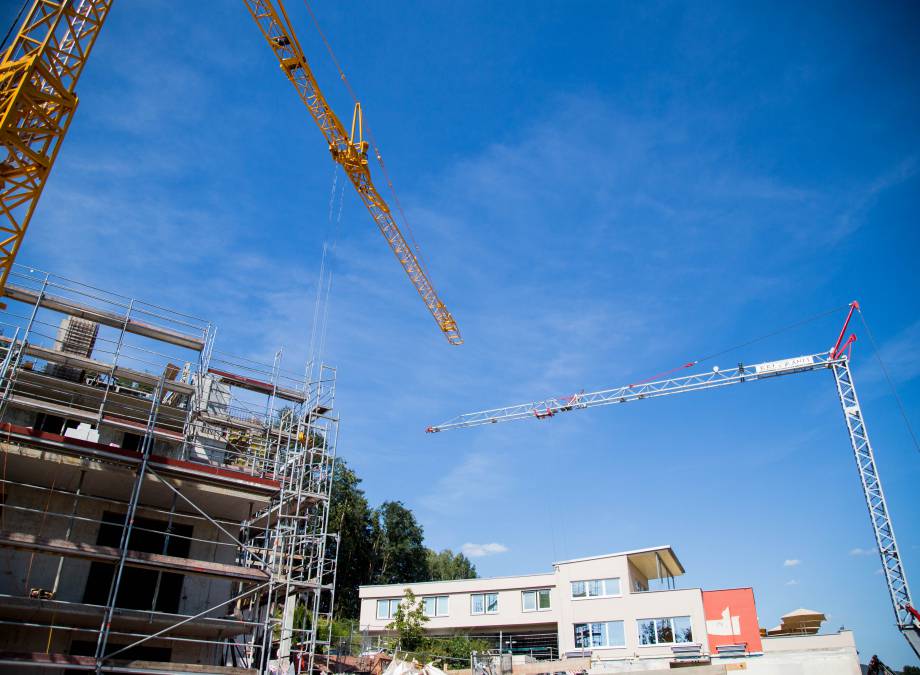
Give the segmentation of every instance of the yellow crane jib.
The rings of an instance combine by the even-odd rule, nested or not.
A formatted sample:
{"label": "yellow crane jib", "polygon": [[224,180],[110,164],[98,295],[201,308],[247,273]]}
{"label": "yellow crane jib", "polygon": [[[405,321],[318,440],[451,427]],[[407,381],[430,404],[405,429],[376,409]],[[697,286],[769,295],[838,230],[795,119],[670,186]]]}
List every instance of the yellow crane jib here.
{"label": "yellow crane jib", "polygon": [[[345,171],[375,223],[448,341],[455,345],[462,344],[462,339],[456,322],[439,297],[423,267],[400,229],[387,204],[373,184],[367,160],[368,143],[363,140],[363,116],[360,104],[356,103],[350,135],[328,104],[305,57],[281,0],[243,0],[253,18],[276,57],[284,73],[293,86],[326,140],[333,158]],[[356,131],[358,140],[354,141]]]}
{"label": "yellow crane jib", "polygon": [[109,12],[112,0],[37,0],[31,7],[9,47],[0,58],[0,145],[6,153],[0,159],[0,297],[2,297],[9,274],[78,102],[75,88],[91,50]]}

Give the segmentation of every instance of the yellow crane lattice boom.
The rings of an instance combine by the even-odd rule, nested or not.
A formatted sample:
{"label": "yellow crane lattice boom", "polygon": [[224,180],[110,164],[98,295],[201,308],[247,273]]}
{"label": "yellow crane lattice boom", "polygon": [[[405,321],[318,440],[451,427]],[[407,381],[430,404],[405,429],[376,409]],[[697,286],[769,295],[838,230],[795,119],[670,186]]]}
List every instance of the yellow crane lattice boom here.
{"label": "yellow crane lattice boom", "polygon": [[0,298],[30,221],[78,102],[74,90],[93,45],[108,14],[112,0],[37,0],[32,6],[13,41],[0,60],[0,143],[7,153],[0,162]]}
{"label": "yellow crane lattice boom", "polygon": [[[450,344],[462,345],[462,339],[456,322],[439,297],[423,267],[399,227],[388,206],[372,182],[367,157],[368,144],[361,139],[354,140],[354,123],[351,136],[328,104],[305,57],[282,3],[271,0],[243,0],[279,62],[284,73],[295,88],[325,138],[334,160],[342,166],[378,227]],[[355,118],[360,132],[361,114],[360,105],[356,105]]]}

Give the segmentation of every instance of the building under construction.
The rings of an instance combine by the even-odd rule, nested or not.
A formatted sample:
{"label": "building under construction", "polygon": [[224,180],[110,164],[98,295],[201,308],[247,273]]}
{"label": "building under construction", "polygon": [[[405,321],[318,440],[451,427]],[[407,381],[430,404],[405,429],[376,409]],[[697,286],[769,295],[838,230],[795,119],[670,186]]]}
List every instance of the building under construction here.
{"label": "building under construction", "polygon": [[334,368],[310,363],[298,374],[282,371],[280,353],[267,365],[214,350],[215,327],[209,322],[52,275],[15,266],[6,287],[6,307],[0,315],[0,407],[2,463],[0,479],[0,668],[3,672],[84,670],[97,672],[256,673],[277,665],[285,673],[291,662],[307,673],[330,637],[337,540],[327,529],[337,430]]}

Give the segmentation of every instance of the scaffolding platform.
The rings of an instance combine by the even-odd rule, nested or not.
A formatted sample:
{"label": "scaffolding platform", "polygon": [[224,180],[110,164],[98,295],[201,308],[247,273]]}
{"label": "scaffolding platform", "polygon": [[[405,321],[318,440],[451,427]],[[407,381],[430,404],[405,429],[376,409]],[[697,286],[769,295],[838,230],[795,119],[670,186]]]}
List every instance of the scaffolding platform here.
{"label": "scaffolding platform", "polygon": [[[255,675],[259,672],[254,669],[219,666],[210,666],[198,664],[182,664],[171,662],[162,662],[135,660],[113,660],[110,664],[102,668],[102,672],[144,675],[154,672],[161,672],[173,675]],[[70,670],[95,670],[97,661],[92,657],[50,653],[0,651],[0,666],[8,666],[20,668],[32,667],[51,668],[58,668]]]}
{"label": "scaffolding platform", "polygon": [[216,352],[211,322],[30,268],[14,266],[6,292],[10,302],[0,316],[0,563],[11,573],[0,577],[0,669],[78,670],[126,673],[264,673],[295,661],[310,672],[317,647],[330,643],[338,537],[328,532],[329,504],[336,453],[335,368],[309,363],[297,373],[284,370],[280,352],[263,362]]}
{"label": "scaffolding platform", "polygon": [[71,316],[80,318],[138,335],[201,352],[206,346],[206,338],[182,333],[171,329],[140,321],[130,316],[130,308],[123,314],[97,307],[91,306],[39,290],[35,290],[11,284],[7,284],[4,295],[12,300],[18,301],[28,305],[35,305]]}
{"label": "scaffolding platform", "polygon": [[[105,611],[105,606],[55,600],[9,596],[0,596],[0,621],[65,626],[70,629],[87,629],[91,631],[97,629]],[[117,608],[112,617],[113,630],[133,633],[158,631],[169,627],[180,620],[188,620],[188,616],[162,612]],[[215,640],[221,637],[244,635],[250,628],[236,620],[220,617],[203,617],[189,621],[174,629],[173,634],[178,637],[201,638]]]}
{"label": "scaffolding platform", "polygon": [[[200,560],[126,550],[123,565],[133,567],[165,570],[195,576],[209,576],[259,584],[268,580],[269,576],[266,572],[250,567],[244,567]],[[118,562],[122,552],[119,548],[72,542],[62,539],[43,537],[25,533],[0,531],[0,547],[106,562]]]}

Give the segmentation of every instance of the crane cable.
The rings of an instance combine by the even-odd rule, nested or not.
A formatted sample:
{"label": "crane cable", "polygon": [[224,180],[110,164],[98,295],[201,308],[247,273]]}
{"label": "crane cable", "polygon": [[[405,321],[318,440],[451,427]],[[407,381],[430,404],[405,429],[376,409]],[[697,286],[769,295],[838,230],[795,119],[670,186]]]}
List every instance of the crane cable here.
{"label": "crane cable", "polygon": [[[312,380],[315,366],[322,359],[324,354],[329,304],[333,274],[331,267],[336,247],[341,220],[345,186],[343,181],[340,188],[338,178],[339,168],[338,164],[333,164],[333,171],[329,202],[327,236],[324,238],[314,304],[309,347],[308,379]],[[337,193],[339,205],[337,216],[335,206]]]}
{"label": "crane cable", "polygon": [[[415,238],[411,225],[402,205],[386,167],[379,149],[376,139],[368,122],[364,121],[363,126],[367,133],[374,151],[375,157],[380,167],[401,217],[417,258],[427,275],[427,263]],[[323,42],[331,59],[335,65],[341,79],[356,105],[359,100],[329,42],[321,28],[317,18],[308,0],[303,0],[305,7],[310,15],[315,27]]]}
{"label": "crane cable", "polygon": [[11,23],[9,28],[0,45],[0,52],[6,50],[8,41],[15,27],[18,25],[27,5],[29,4],[29,0],[24,0],[17,15]]}
{"label": "crane cable", "polygon": [[333,278],[333,272],[332,263],[334,262],[343,209],[345,188],[344,181],[339,191],[338,209],[336,218],[334,222],[332,234],[332,244],[330,254],[330,265],[327,278],[325,297],[323,303],[323,316],[321,324],[321,334],[319,350],[319,356],[321,360],[325,354],[326,339],[328,328],[328,318],[329,314],[331,289]]}
{"label": "crane cable", "polygon": [[874,353],[896,402],[914,445],[915,449],[920,453],[920,443],[915,433],[901,398],[890,375],[889,371],[882,358],[881,353],[861,309],[857,308],[860,319],[868,337]]}
{"label": "crane cable", "polygon": [[669,370],[661,372],[628,385],[632,387],[660,379],[681,370],[693,367],[698,364],[751,345],[761,341],[799,327],[816,320],[838,312],[849,307],[848,305],[834,307],[818,313],[809,317],[787,325],[775,330],[728,348],[720,350],[690,361]]}
{"label": "crane cable", "polygon": [[[712,353],[666,371],[661,372],[628,385],[632,387],[659,379],[681,370],[692,367],[700,363],[754,344],[768,338],[773,337],[821,318],[838,312],[850,306],[846,305],[829,309],[734,346]],[[883,360],[878,345],[861,309],[857,308],[861,322],[889,387],[896,401],[900,413],[916,450],[920,453],[920,443],[911,423],[905,407],[888,369]]]}

